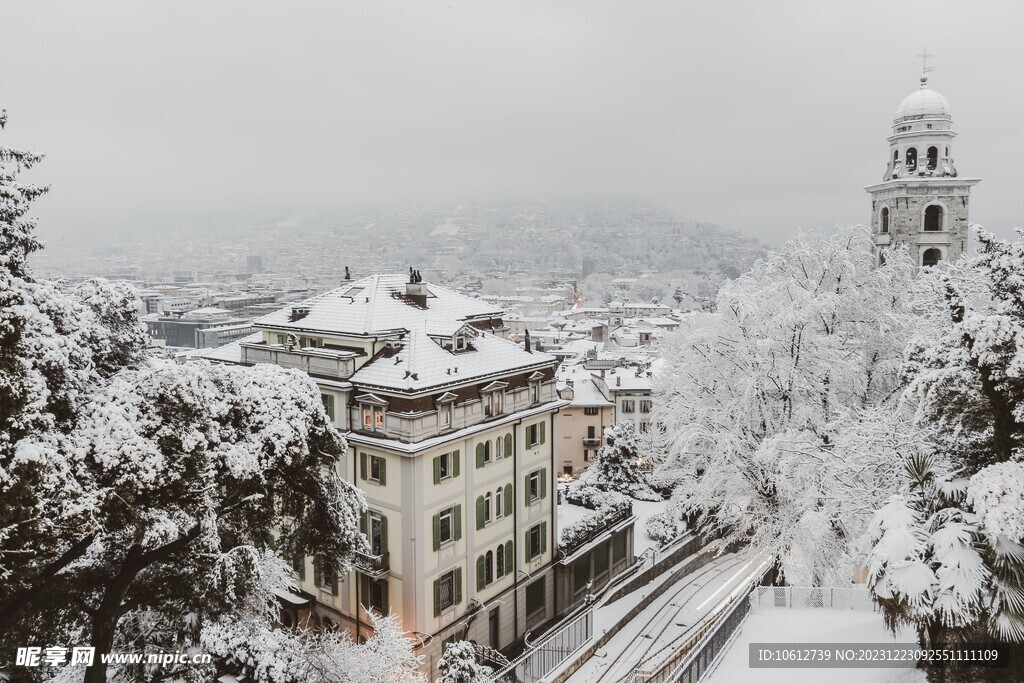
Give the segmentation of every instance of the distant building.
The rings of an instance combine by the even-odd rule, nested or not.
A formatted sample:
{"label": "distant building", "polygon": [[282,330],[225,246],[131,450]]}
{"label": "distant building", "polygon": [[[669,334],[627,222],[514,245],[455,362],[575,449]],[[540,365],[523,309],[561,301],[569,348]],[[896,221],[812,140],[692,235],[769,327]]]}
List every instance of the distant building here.
{"label": "distant building", "polygon": [[[189,348],[204,348],[200,343],[199,331],[229,324],[249,323],[229,316],[229,311],[221,309],[207,308],[193,310],[183,315],[171,316],[147,316],[142,319],[151,338],[163,341],[166,346]],[[208,339],[212,342],[216,338],[211,335]]]}
{"label": "distant building", "polygon": [[263,264],[261,255],[253,254],[248,255],[246,260],[248,273],[253,274],[260,274],[264,272]]}
{"label": "distant building", "polygon": [[559,392],[560,397],[571,403],[556,415],[555,458],[561,474],[576,476],[588,467],[603,442],[603,429],[615,423],[615,403],[600,390],[592,373],[578,365],[574,372],[564,374],[564,387]]}

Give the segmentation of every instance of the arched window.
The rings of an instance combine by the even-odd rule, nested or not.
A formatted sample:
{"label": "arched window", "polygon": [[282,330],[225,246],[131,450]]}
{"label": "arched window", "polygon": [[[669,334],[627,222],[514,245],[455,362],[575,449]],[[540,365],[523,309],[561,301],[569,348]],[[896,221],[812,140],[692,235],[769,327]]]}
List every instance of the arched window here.
{"label": "arched window", "polygon": [[899,150],[897,149],[898,150],[894,150],[893,157],[893,162],[894,164],[898,163],[899,159]]}
{"label": "arched window", "polygon": [[942,228],[942,206],[933,204],[927,207],[924,214],[924,231],[940,231]]}
{"label": "arched window", "polygon": [[489,463],[492,459],[491,450],[491,445],[490,441],[484,441],[484,452],[483,459],[485,463]]}
{"label": "arched window", "polygon": [[908,171],[912,171],[916,170],[917,162],[917,152],[916,148],[908,148],[906,155],[906,167]]}
{"label": "arched window", "polygon": [[880,231],[883,233],[889,233],[889,211],[888,207],[883,207],[881,211],[881,224]]}
{"label": "arched window", "polygon": [[496,548],[496,559],[497,575],[500,579],[504,574],[505,560],[505,552],[504,545],[502,544]]}
{"label": "arched window", "polygon": [[485,558],[485,584],[488,585],[494,581],[494,555],[492,551],[487,551]]}
{"label": "arched window", "polygon": [[935,266],[941,259],[941,253],[939,249],[935,248],[928,248],[922,256],[922,266]]}
{"label": "arched window", "polygon": [[928,148],[927,155],[927,166],[928,170],[934,170],[937,168],[938,156],[938,151],[937,147],[933,146]]}
{"label": "arched window", "polygon": [[503,492],[501,486],[495,491],[494,498],[494,506],[495,504],[494,517],[499,518],[503,516],[503,499],[502,501]]}
{"label": "arched window", "polygon": [[484,519],[485,523],[490,522],[492,518],[492,494],[489,492],[487,492],[484,497],[485,503],[485,510]]}
{"label": "arched window", "polygon": [[499,458],[502,457],[503,451],[503,437],[499,436],[495,441],[495,458]]}

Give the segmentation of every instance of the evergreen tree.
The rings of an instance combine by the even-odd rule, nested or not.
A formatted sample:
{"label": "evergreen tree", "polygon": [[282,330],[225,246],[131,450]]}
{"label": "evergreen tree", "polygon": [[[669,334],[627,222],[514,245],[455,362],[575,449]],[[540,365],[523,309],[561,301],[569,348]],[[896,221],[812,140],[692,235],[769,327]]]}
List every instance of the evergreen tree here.
{"label": "evergreen tree", "polygon": [[640,446],[636,430],[631,422],[621,422],[608,427],[604,431],[605,444],[598,450],[592,463],[570,488],[570,498],[577,491],[585,487],[593,487],[603,491],[624,494],[636,499],[650,501],[661,500],[661,496],[653,490],[640,469]]}

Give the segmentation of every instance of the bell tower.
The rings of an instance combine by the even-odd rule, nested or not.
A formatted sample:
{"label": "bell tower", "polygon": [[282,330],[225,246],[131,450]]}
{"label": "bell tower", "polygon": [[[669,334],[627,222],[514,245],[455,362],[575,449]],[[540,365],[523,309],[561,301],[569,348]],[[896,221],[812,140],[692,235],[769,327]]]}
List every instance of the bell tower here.
{"label": "bell tower", "polygon": [[954,137],[949,104],[942,95],[928,87],[928,55],[925,50],[919,88],[904,99],[897,109],[888,141],[889,147],[887,164],[882,183],[865,187],[872,200],[871,228],[879,261],[883,262],[885,249],[906,246],[917,266],[931,266],[943,261],[957,259],[967,249],[969,197],[971,188],[981,179],[960,177],[952,155]]}

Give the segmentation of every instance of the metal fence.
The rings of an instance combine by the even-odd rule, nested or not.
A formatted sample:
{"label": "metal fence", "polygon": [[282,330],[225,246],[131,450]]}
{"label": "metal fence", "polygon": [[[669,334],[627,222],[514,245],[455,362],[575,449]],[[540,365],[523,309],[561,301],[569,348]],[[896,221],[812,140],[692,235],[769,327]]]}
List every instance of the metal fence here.
{"label": "metal fence", "polygon": [[773,586],[759,586],[750,596],[751,606],[766,608],[820,608],[866,610],[873,610],[874,606],[867,588],[844,588]]}
{"label": "metal fence", "polygon": [[545,636],[507,666],[492,675],[490,681],[517,681],[521,683],[536,683],[553,671],[590,640],[593,634],[593,610],[592,606]]}

